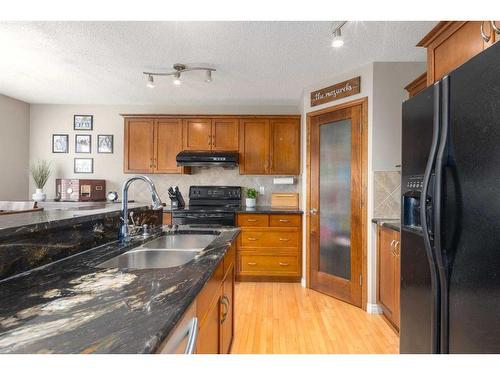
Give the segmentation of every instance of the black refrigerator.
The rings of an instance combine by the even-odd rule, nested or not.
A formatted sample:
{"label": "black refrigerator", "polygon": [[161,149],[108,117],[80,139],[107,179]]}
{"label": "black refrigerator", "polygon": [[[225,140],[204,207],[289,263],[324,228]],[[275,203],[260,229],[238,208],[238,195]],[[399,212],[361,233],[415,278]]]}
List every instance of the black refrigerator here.
{"label": "black refrigerator", "polygon": [[500,43],[497,43],[403,104],[402,152],[401,287],[400,353],[500,353]]}

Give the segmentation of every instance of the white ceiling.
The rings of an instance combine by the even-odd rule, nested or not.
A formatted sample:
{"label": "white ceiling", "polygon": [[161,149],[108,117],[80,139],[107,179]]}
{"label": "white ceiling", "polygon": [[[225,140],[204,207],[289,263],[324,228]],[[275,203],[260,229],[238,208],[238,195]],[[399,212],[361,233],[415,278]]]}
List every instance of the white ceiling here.
{"label": "white ceiling", "polygon": [[[373,61],[425,61],[425,51],[414,45],[434,26],[436,22],[349,22],[342,29],[345,41],[344,47],[334,50],[330,45],[331,22],[23,22],[17,23],[1,22],[0,27],[0,93],[32,103],[83,104],[162,104],[169,105],[210,104],[241,105],[298,105],[303,88]],[[206,64],[217,69],[212,84],[205,83],[201,72],[185,73],[182,87],[173,87],[170,77],[156,78],[157,86],[154,90],[146,88],[142,70],[158,71],[171,70],[171,66],[176,62],[188,64]]]}

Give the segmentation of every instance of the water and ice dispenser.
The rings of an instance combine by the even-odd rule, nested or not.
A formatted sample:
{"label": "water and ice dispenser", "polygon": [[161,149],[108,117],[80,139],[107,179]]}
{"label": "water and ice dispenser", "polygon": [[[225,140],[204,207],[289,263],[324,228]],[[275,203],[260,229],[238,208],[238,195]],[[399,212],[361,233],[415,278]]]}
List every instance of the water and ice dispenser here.
{"label": "water and ice dispenser", "polygon": [[[421,192],[423,188],[423,175],[417,175],[415,176],[410,176],[406,179],[406,183],[403,189],[403,209],[402,226],[408,227],[419,230],[421,230],[421,224],[420,213],[423,205]],[[432,195],[434,183],[434,176],[431,176],[427,197],[427,222],[430,226],[432,222],[431,217],[432,214],[430,202]],[[429,227],[429,228],[432,233],[432,227]]]}

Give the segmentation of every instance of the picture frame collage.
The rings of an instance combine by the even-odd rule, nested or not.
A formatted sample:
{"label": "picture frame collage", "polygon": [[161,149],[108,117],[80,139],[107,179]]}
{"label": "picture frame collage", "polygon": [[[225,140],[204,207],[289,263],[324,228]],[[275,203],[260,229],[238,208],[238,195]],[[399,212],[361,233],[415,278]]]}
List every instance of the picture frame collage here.
{"label": "picture frame collage", "polygon": [[[74,140],[74,154],[92,154],[92,134],[86,134],[76,133]],[[70,145],[69,134],[58,134],[52,134],[52,153],[59,154],[66,154],[70,152]],[[96,150],[98,154],[114,154],[114,135],[110,134],[97,134]],[[82,173],[91,175],[94,171],[94,159],[90,157],[74,157],[74,173],[78,174]],[[93,115],[86,114],[82,115],[77,114],[73,118],[73,131],[93,131]]]}

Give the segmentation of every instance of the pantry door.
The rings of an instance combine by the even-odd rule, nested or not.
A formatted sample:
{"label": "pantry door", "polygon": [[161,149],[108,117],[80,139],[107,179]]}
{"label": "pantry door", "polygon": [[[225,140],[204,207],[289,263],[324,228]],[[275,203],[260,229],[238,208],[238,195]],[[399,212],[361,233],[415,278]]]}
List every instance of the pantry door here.
{"label": "pantry door", "polygon": [[309,116],[309,159],[310,167],[309,186],[310,190],[309,201],[309,244],[310,264],[309,272],[311,288],[361,307],[363,299],[364,269],[365,217],[366,213],[364,208],[366,156],[364,136],[366,101],[356,101],[353,105],[345,106],[315,115]]}

